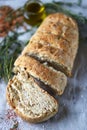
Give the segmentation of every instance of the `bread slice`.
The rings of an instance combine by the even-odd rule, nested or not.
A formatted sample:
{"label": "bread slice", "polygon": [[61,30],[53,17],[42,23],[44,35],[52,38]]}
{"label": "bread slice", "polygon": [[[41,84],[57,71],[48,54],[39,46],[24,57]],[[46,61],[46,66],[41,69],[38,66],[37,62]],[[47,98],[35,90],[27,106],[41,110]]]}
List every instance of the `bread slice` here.
{"label": "bread slice", "polygon": [[14,76],[12,80],[9,81],[7,88],[7,100],[9,104],[21,118],[29,122],[35,123],[40,122],[47,120],[56,114],[58,110],[58,104],[56,100],[50,95],[36,84],[33,78],[28,76],[29,77],[24,78],[23,76],[22,78],[22,74],[18,73],[18,75]]}
{"label": "bread slice", "polygon": [[36,79],[40,80],[45,84],[50,86],[56,93],[60,95],[63,94],[65,88],[67,83],[67,77],[62,72],[54,70],[52,67],[48,67],[45,62],[44,64],[43,64],[33,58],[26,55],[22,55],[18,57],[14,64],[15,66],[15,67],[14,71],[18,72],[16,71],[22,72],[20,71],[24,72],[22,71],[26,72],[25,71],[29,73],[29,75],[30,75],[36,78]]}
{"label": "bread slice", "polygon": [[55,63],[56,68],[59,67],[57,68],[61,67],[60,68],[67,76],[71,76],[71,74],[75,58],[77,53],[78,47],[78,28],[76,22],[71,18],[70,17],[60,13],[56,13],[56,14],[49,15],[43,22],[37,30],[35,34],[34,34],[30,40],[29,45],[27,45],[22,53],[23,54],[27,54],[36,58],[37,58],[42,61],[46,61],[50,63],[53,67]]}

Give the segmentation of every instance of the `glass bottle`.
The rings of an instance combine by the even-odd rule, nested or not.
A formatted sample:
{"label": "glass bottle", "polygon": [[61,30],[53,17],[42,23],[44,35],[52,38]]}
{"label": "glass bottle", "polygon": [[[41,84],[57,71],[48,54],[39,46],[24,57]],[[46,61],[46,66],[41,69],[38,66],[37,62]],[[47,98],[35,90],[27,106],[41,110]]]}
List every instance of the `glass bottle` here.
{"label": "glass bottle", "polygon": [[43,4],[40,0],[30,0],[28,1],[27,1],[24,7],[24,18],[25,22],[33,26],[33,25],[37,25],[39,23],[46,17],[45,8]]}

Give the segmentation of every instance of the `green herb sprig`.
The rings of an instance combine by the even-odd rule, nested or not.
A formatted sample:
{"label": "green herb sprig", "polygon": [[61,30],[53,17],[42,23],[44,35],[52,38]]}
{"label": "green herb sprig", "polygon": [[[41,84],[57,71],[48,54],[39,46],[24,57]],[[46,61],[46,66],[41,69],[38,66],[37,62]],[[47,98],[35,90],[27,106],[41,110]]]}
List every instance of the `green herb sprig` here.
{"label": "green herb sprig", "polygon": [[12,75],[12,70],[14,62],[18,56],[21,52],[23,48],[21,47],[25,45],[26,45],[27,41],[25,42],[22,41],[18,39],[19,37],[20,36],[26,33],[26,32],[30,32],[32,30],[26,30],[26,31],[21,33],[15,32],[11,32],[11,36],[9,33],[0,43],[0,79],[2,78],[6,81],[8,81],[9,77],[10,79]]}
{"label": "green herb sprig", "polygon": [[21,41],[18,40],[18,38],[17,33],[14,33],[10,36],[8,35],[1,41],[0,46],[0,78],[3,78],[7,81],[11,76],[12,69],[14,60],[15,60],[18,55],[21,51],[22,47],[21,49]]}

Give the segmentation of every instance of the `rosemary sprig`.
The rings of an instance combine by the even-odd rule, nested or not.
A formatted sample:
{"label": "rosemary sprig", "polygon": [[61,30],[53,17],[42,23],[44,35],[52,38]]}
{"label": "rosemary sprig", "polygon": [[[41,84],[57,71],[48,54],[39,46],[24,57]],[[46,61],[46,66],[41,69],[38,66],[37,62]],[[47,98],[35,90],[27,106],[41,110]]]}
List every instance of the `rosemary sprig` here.
{"label": "rosemary sprig", "polygon": [[[0,79],[2,78],[6,81],[7,81],[11,78],[12,74],[12,70],[14,62],[18,56],[21,52],[23,48],[23,46],[25,46],[28,42],[27,38],[26,41],[27,42],[19,40],[19,36],[21,36],[27,33],[27,32],[31,32],[30,33],[32,36],[34,32],[33,28],[29,29],[26,30],[26,31],[18,33],[19,32],[15,31],[9,32],[11,33],[7,35],[0,43]],[[36,28],[36,27],[37,26],[33,27]]]}
{"label": "rosemary sprig", "polygon": [[5,82],[6,81],[12,76],[12,72],[13,64],[19,53],[20,55],[22,48],[22,44],[26,44],[22,41],[18,40],[18,38],[20,34],[19,34],[16,32],[12,32],[11,37],[9,34],[1,41],[0,46],[0,78],[4,78]]}
{"label": "rosemary sprig", "polygon": [[[11,76],[12,69],[14,60],[15,60],[18,55],[21,51],[22,47],[21,49],[21,42],[19,41],[18,40],[18,37],[16,33],[13,33],[12,36],[7,35],[0,44],[0,78],[3,78],[7,81]],[[19,42],[17,44],[16,45],[16,41],[17,41]]]}

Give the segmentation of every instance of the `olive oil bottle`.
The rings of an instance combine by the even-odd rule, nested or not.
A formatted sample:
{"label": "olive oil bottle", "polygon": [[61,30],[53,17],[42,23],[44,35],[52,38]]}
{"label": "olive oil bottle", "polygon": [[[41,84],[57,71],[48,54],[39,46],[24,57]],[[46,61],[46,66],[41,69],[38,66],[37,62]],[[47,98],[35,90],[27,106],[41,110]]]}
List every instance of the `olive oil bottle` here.
{"label": "olive oil bottle", "polygon": [[24,18],[25,22],[33,26],[33,25],[37,25],[39,23],[46,17],[45,8],[43,4],[40,0],[30,0],[25,4],[24,8],[25,8],[24,14]]}

